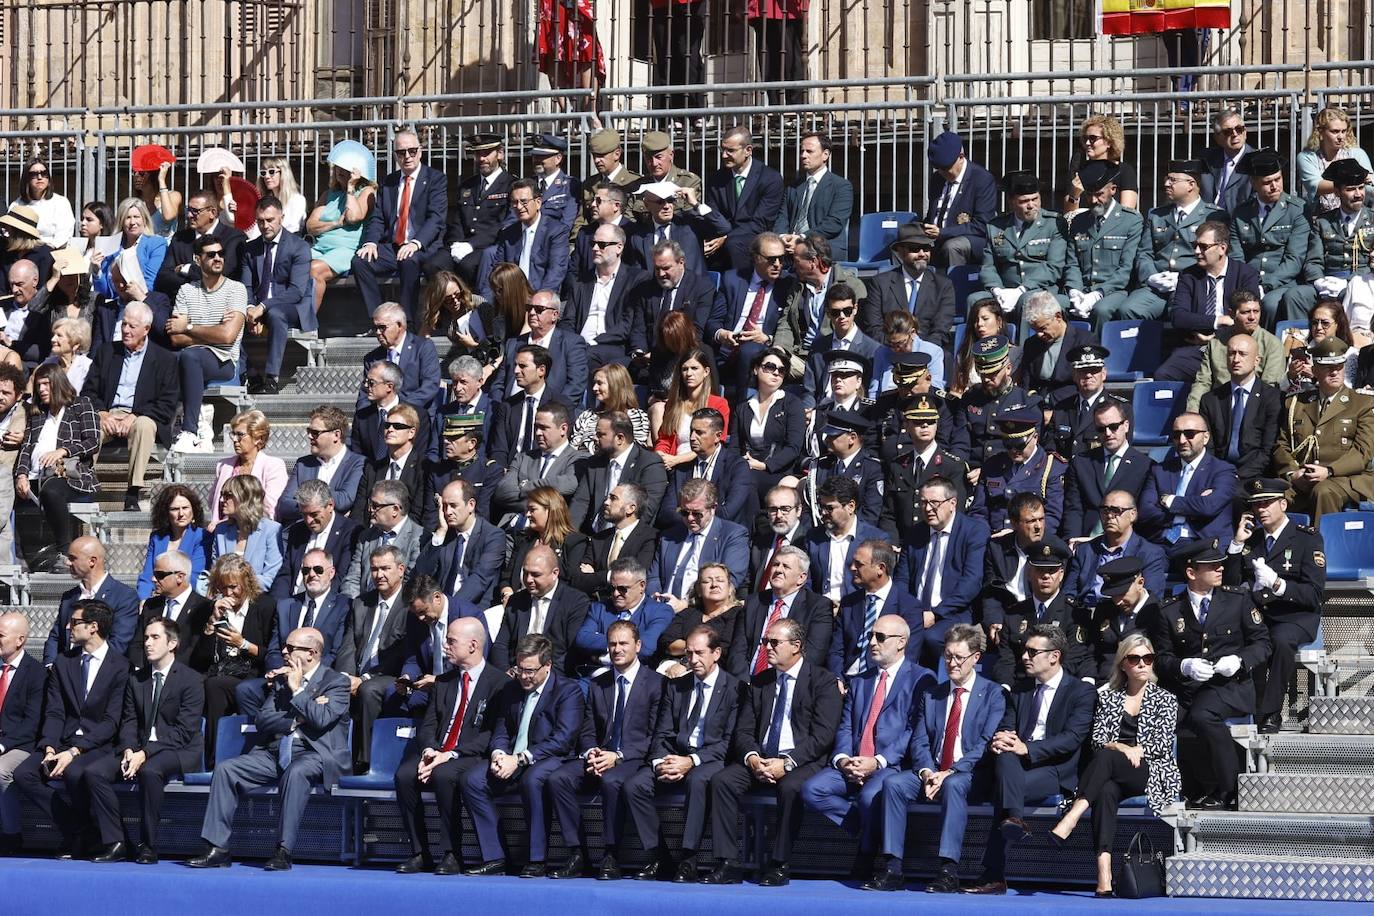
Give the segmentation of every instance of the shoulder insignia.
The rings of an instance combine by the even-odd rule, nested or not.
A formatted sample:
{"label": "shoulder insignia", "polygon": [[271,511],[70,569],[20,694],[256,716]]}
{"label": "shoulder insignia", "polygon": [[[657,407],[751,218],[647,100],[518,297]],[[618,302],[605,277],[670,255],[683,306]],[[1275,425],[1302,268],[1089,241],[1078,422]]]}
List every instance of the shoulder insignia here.
{"label": "shoulder insignia", "polygon": [[936,397],[943,399],[950,397],[945,390],[937,387],[931,387],[927,393]]}
{"label": "shoulder insignia", "polygon": [[1175,621],[1175,631],[1181,635],[1185,630],[1186,624],[1184,619],[1181,617]]}
{"label": "shoulder insignia", "polygon": [[1322,551],[1314,551],[1313,558],[1314,564],[1319,568],[1325,568],[1326,562],[1324,554]]}
{"label": "shoulder insignia", "polygon": [[1075,637],[1077,642],[1084,645],[1087,641],[1083,628],[1080,626],[1076,628],[1076,633]]}
{"label": "shoulder insignia", "polygon": [[1312,526],[1300,524],[1296,524],[1295,527],[1299,530],[1304,532],[1308,534],[1316,534],[1316,529]]}
{"label": "shoulder insignia", "polygon": [[1252,622],[1257,625],[1263,625],[1263,618],[1259,608],[1252,608],[1251,615]]}
{"label": "shoulder insignia", "polygon": [[1224,591],[1236,594],[1246,594],[1249,590],[1242,586],[1224,585],[1220,588]]}

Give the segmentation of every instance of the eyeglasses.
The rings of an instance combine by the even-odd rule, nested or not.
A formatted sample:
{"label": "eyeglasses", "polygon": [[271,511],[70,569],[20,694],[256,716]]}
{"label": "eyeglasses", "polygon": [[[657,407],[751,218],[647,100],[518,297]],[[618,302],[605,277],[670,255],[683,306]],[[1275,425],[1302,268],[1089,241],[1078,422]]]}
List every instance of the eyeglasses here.
{"label": "eyeglasses", "polygon": [[896,639],[907,638],[902,635],[893,633],[892,634],[886,633],[874,632],[871,637],[880,644],[884,643],[889,639]]}
{"label": "eyeglasses", "polygon": [[523,667],[516,667],[515,671],[518,675],[526,677],[532,677],[536,675],[546,666],[541,665],[532,669]]}
{"label": "eyeglasses", "polygon": [[846,504],[836,503],[827,503],[819,506],[820,513],[827,516],[831,515],[841,510]]}
{"label": "eyeglasses", "polygon": [[1127,422],[1124,420],[1113,423],[1106,423],[1095,426],[1096,431],[1100,434],[1114,434]]}
{"label": "eyeglasses", "polygon": [[1105,518],[1117,518],[1127,513],[1135,511],[1135,507],[1124,507],[1105,505],[1101,507],[1100,512]]}
{"label": "eyeglasses", "polygon": [[772,374],[781,374],[784,370],[781,364],[769,362],[760,364],[759,369],[764,372]]}
{"label": "eyeglasses", "polygon": [[73,627],[80,624],[86,623],[85,618],[79,618],[72,616],[74,617],[69,618],[68,625],[69,627]]}
{"label": "eyeglasses", "polygon": [[178,574],[180,570],[154,570],[152,574],[155,579],[160,582],[165,578],[169,576]]}
{"label": "eyeglasses", "polygon": [[854,315],[856,311],[856,307],[851,306],[828,310],[828,314],[832,317],[850,317]]}
{"label": "eyeglasses", "polygon": [[593,240],[591,244],[594,248],[601,249],[614,246],[621,244],[620,242],[612,240],[611,241]]}
{"label": "eyeglasses", "polygon": [[1185,438],[1190,440],[1197,436],[1206,432],[1206,429],[1177,429],[1170,432],[1170,438]]}
{"label": "eyeglasses", "polygon": [[557,307],[549,306],[543,306],[531,303],[527,305],[527,311],[536,315],[548,311],[558,312]]}
{"label": "eyeglasses", "polygon": [[377,511],[382,509],[394,507],[399,507],[398,504],[392,503],[380,503],[375,501],[369,500],[368,505],[369,509],[373,511]]}
{"label": "eyeglasses", "polygon": [[371,326],[374,333],[384,333],[389,329],[390,325],[385,323],[376,323]]}
{"label": "eyeglasses", "polygon": [[622,596],[627,595],[633,587],[632,585],[615,585],[608,587],[611,593]]}
{"label": "eyeglasses", "polygon": [[391,385],[394,387],[393,383],[385,379],[377,379],[365,378],[362,383],[363,387],[368,388],[380,385]]}
{"label": "eyeglasses", "polygon": [[924,508],[934,508],[939,506],[954,499],[952,495],[951,497],[936,499],[919,499],[918,504]]}
{"label": "eyeglasses", "polygon": [[281,174],[281,170],[277,168],[265,168],[260,171],[260,175],[264,177],[269,177],[276,176]]}
{"label": "eyeglasses", "polygon": [[1223,127],[1218,129],[1218,133],[1223,135],[1234,136],[1243,135],[1247,133],[1247,128],[1243,124],[1238,126],[1228,127]]}
{"label": "eyeglasses", "polygon": [[1313,327],[1333,327],[1337,324],[1333,319],[1327,318],[1318,318],[1314,317],[1309,320],[1309,324]]}
{"label": "eyeglasses", "polygon": [[385,429],[394,430],[409,430],[414,429],[414,426],[400,422],[393,421],[382,424]]}
{"label": "eyeglasses", "polygon": [[208,250],[201,253],[202,257],[209,260],[224,260],[224,254],[223,250],[208,251]]}
{"label": "eyeglasses", "polygon": [[972,653],[964,655],[958,655],[947,652],[942,655],[946,663],[947,667],[955,667],[960,666],[972,658],[978,653]]}
{"label": "eyeglasses", "polygon": [[779,264],[783,261],[784,257],[783,255],[767,255],[761,254],[756,257],[762,261],[769,264]]}
{"label": "eyeglasses", "polygon": [[322,575],[326,572],[326,568],[322,565],[308,565],[300,567],[303,575],[306,574]]}
{"label": "eyeglasses", "polygon": [[27,172],[27,178],[32,179],[47,179],[49,176],[49,172],[45,170],[35,170]]}
{"label": "eyeglasses", "polygon": [[683,518],[704,519],[707,514],[715,508],[713,505],[703,510],[698,510],[683,508],[677,510],[679,515]]}
{"label": "eyeglasses", "polygon": [[797,511],[798,506],[768,506],[765,511],[770,515],[791,513]]}
{"label": "eyeglasses", "polygon": [[793,642],[798,642],[798,640],[792,639],[768,638],[764,638],[763,643],[770,648],[776,648],[783,644]]}
{"label": "eyeglasses", "polygon": [[399,158],[407,158],[411,156],[415,156],[419,154],[421,148],[417,147],[397,148],[394,149],[395,155]]}
{"label": "eyeglasses", "polygon": [[296,645],[288,643],[283,647],[284,653],[289,654],[296,654],[294,653],[307,654],[314,653],[319,651],[312,647]]}
{"label": "eyeglasses", "polygon": [[1052,648],[1046,649],[1039,649],[1027,646],[1024,646],[1020,653],[1034,660],[1038,655],[1058,650]]}
{"label": "eyeglasses", "polygon": [[194,218],[201,212],[212,209],[214,208],[208,206],[204,207],[196,207],[187,205],[185,209],[188,216]]}
{"label": "eyeglasses", "polygon": [[249,437],[249,433],[241,430],[230,431],[230,439],[237,442]]}
{"label": "eyeglasses", "polygon": [[1155,658],[1155,653],[1147,653],[1143,654],[1131,654],[1124,657],[1123,661],[1130,665],[1153,665]]}
{"label": "eyeglasses", "polygon": [[534,203],[534,198],[524,199],[512,199],[510,201],[510,205],[514,208],[525,209]]}

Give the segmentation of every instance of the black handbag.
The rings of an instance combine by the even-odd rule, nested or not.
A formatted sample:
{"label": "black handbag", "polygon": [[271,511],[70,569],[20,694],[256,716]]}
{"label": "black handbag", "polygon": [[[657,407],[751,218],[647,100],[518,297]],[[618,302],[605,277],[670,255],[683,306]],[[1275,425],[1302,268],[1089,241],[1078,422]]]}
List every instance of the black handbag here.
{"label": "black handbag", "polygon": [[1142,832],[1136,832],[1122,861],[1121,874],[1116,886],[1117,897],[1135,899],[1165,896],[1165,867],[1163,854],[1155,850],[1152,841]]}

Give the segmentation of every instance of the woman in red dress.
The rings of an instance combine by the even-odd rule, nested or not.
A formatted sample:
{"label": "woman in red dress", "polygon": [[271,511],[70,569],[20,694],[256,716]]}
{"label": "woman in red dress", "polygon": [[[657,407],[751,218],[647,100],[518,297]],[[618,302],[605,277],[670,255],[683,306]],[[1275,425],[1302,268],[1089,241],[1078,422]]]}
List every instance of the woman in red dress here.
{"label": "woman in red dress", "polygon": [[594,93],[605,81],[606,69],[604,53],[596,34],[594,0],[540,0],[537,36],[537,60],[540,71],[548,75],[552,89],[592,89]]}

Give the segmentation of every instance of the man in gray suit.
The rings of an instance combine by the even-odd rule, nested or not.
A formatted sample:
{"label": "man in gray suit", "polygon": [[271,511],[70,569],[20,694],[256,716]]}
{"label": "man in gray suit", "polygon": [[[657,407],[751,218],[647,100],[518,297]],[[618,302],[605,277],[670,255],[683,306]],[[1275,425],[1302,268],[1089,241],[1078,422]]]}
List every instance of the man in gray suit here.
{"label": "man in gray suit", "polygon": [[[373,487],[368,504],[368,511],[372,524],[363,532],[342,588],[342,593],[355,598],[375,587],[370,571],[369,558],[378,547],[388,546],[395,547],[406,569],[413,569],[425,541],[425,531],[419,523],[408,516],[410,493],[401,481],[380,481]],[[415,507],[418,513],[424,507]]]}
{"label": "man in gray suit", "polygon": [[578,484],[578,466],[589,456],[584,452],[572,448],[569,443],[570,417],[568,407],[559,401],[548,401],[538,407],[534,420],[534,437],[536,452],[520,452],[496,486],[492,499],[492,507],[501,527],[508,528],[514,523],[522,527],[528,522],[525,516],[526,498],[536,487],[551,486],[570,502]]}
{"label": "man in gray suit", "polygon": [[283,645],[286,664],[268,674],[268,696],[256,718],[257,743],[248,753],[219,763],[214,774],[201,836],[209,846],[207,852],[186,861],[193,868],[226,867],[230,864],[228,845],[241,790],[279,783],[281,810],[276,853],[264,868],[269,871],[288,870],[299,824],[313,785],[333,786],[348,763],[349,678],[320,664],[324,643],[321,632],[312,628],[300,628],[292,631]]}

